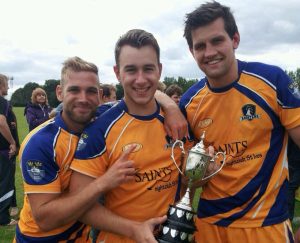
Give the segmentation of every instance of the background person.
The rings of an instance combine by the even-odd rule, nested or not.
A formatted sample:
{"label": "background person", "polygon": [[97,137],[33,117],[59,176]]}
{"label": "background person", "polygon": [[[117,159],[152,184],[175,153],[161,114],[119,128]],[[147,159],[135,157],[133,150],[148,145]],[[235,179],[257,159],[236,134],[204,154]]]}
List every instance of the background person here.
{"label": "background person", "polygon": [[48,104],[48,101],[46,92],[41,88],[37,88],[32,91],[31,102],[27,103],[26,108],[25,106],[24,114],[26,117],[27,122],[29,127],[29,131],[33,130],[33,129],[49,119],[49,115],[52,109]]}
{"label": "background person", "polygon": [[178,106],[179,104],[179,102],[182,95],[182,88],[175,84],[174,84],[170,85],[170,86],[166,88],[165,92]]}
{"label": "background person", "polygon": [[291,222],[292,222],[294,217],[295,201],[295,195],[296,191],[300,185],[300,148],[295,144],[293,140],[289,137],[287,151],[288,162],[289,174],[288,196],[289,217]]}
{"label": "background person", "polygon": [[288,170],[286,154],[287,132],[295,142],[300,146],[300,101],[290,88],[292,81],[283,70],[275,66],[254,62],[244,62],[236,59],[235,52],[239,45],[240,37],[234,18],[229,8],[214,1],[202,5],[186,15],[184,34],[190,51],[199,67],[207,75],[191,87],[181,98],[180,106],[186,116],[195,137],[199,139],[205,130],[205,144],[214,146],[215,151],[225,151],[227,159],[226,163],[222,170],[204,186],[199,203],[196,222],[198,230],[195,234],[197,243],[212,242],[216,243],[227,242],[293,242],[292,231],[289,219],[287,198],[288,180]]}
{"label": "background person", "polygon": [[114,102],[118,101],[117,100],[116,93],[116,87],[114,85],[108,84],[101,84],[102,94],[102,99],[103,103]]}
{"label": "background person", "polygon": [[12,107],[6,99],[4,98],[7,94],[9,88],[8,85],[8,77],[0,73],[0,225],[16,225],[17,221],[10,218],[9,210],[13,204],[13,198],[15,194],[15,188],[14,184],[15,178],[16,155],[19,147],[19,142],[17,130],[17,124],[16,117],[12,110]]}

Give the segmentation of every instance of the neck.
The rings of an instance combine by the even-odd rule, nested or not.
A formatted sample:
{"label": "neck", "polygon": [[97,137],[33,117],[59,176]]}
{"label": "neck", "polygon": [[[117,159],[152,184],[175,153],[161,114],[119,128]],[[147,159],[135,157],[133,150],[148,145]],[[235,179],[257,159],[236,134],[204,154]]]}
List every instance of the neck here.
{"label": "neck", "polygon": [[153,114],[157,110],[157,106],[156,102],[154,98],[150,101],[145,104],[137,104],[132,102],[128,99],[124,98],[124,100],[127,106],[128,110],[129,113],[133,115],[142,116],[147,116]]}
{"label": "neck", "polygon": [[212,78],[214,77],[207,77],[209,84],[211,88],[222,88],[227,86],[234,82],[238,79],[238,64],[237,59],[235,59],[232,64],[230,68],[226,74],[220,77]]}
{"label": "neck", "polygon": [[75,133],[82,133],[82,131],[83,131],[86,124],[81,124],[77,122],[75,122],[68,117],[64,111],[63,110],[61,116],[68,130],[69,131]]}

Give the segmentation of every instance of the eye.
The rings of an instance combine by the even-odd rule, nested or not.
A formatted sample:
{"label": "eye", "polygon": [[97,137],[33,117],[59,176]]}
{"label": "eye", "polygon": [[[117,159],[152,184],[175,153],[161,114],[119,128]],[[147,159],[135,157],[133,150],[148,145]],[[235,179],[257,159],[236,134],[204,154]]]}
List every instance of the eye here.
{"label": "eye", "polygon": [[96,88],[89,88],[88,90],[87,88],[87,93],[92,94],[98,94],[98,89]]}
{"label": "eye", "polygon": [[213,45],[217,45],[223,42],[224,38],[222,37],[217,37],[213,39],[212,38],[212,43]]}
{"label": "eye", "polygon": [[148,66],[143,69],[147,72],[154,71],[155,69],[155,68],[151,66]]}
{"label": "eye", "polygon": [[136,70],[137,69],[133,66],[127,66],[129,67],[125,67],[124,71],[128,73],[134,73]]}
{"label": "eye", "polygon": [[67,92],[74,93],[78,93],[79,92],[79,88],[77,87],[72,86],[68,88],[67,91]]}
{"label": "eye", "polygon": [[193,49],[197,51],[204,50],[205,48],[205,44],[203,43],[199,43],[195,44]]}

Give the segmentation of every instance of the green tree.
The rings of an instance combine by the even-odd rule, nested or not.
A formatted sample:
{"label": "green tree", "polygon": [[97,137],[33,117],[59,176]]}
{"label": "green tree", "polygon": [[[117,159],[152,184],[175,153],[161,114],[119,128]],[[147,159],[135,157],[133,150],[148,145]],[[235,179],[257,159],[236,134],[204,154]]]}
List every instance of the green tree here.
{"label": "green tree", "polygon": [[11,104],[16,107],[23,107],[25,106],[27,102],[31,101],[31,96],[32,92],[35,88],[40,87],[40,85],[34,82],[29,82],[22,88],[20,88],[13,93],[11,97]]}
{"label": "green tree", "polygon": [[56,93],[56,87],[60,82],[60,80],[56,80],[52,79],[50,80],[46,80],[45,83],[42,88],[44,89],[47,95],[49,104],[50,106],[55,108],[60,102],[57,100]]}
{"label": "green tree", "polygon": [[196,79],[192,79],[188,80],[180,76],[179,75],[178,79],[177,79],[173,77],[165,77],[163,82],[167,87],[171,85],[171,84],[175,84],[182,88],[183,92],[184,92],[194,84],[198,81]]}
{"label": "green tree", "polygon": [[295,81],[298,85],[299,88],[300,86],[300,68],[296,68],[298,69],[294,71],[287,71],[287,73],[291,79]]}
{"label": "green tree", "polygon": [[124,95],[124,91],[122,86],[119,82],[117,85],[116,83],[116,88],[117,92],[116,90],[117,101],[118,100],[122,99]]}

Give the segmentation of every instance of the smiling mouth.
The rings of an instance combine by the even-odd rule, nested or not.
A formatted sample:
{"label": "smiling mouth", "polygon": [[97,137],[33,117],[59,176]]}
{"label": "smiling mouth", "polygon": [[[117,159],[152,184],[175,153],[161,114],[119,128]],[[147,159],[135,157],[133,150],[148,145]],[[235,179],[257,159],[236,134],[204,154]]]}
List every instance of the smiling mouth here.
{"label": "smiling mouth", "polygon": [[139,94],[143,94],[147,92],[150,88],[151,87],[147,87],[145,88],[132,88]]}

